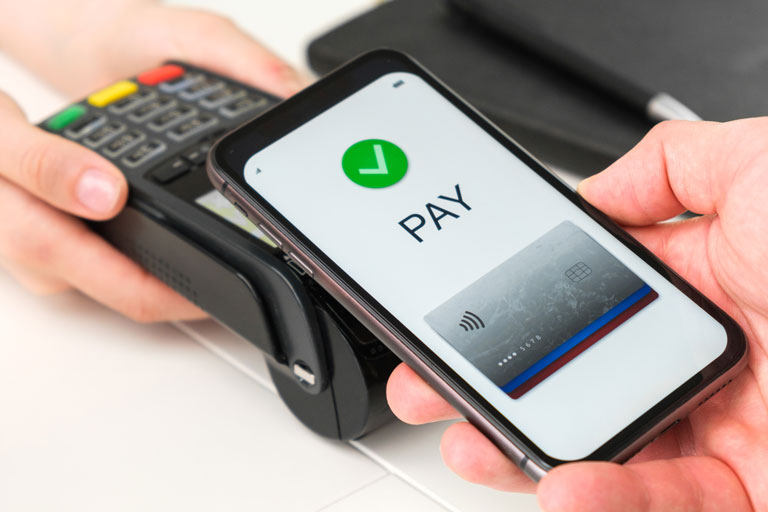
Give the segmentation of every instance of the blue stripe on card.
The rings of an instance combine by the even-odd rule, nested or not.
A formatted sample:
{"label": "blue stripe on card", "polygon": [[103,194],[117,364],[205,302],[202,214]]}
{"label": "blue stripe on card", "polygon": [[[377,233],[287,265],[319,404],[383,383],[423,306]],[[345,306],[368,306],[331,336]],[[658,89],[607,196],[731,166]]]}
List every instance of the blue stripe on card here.
{"label": "blue stripe on card", "polygon": [[651,292],[651,287],[645,284],[643,286],[598,318],[593,322],[546,355],[508,383],[501,388],[504,392],[509,393],[527,381],[587,338],[596,332]]}

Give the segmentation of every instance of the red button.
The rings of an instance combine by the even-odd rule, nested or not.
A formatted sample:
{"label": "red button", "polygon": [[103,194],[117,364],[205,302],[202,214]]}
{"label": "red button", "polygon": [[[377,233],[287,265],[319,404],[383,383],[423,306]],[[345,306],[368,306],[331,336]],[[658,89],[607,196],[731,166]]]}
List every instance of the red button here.
{"label": "red button", "polygon": [[169,64],[142,73],[136,78],[142,85],[154,86],[158,84],[178,77],[184,74],[185,70],[181,66]]}

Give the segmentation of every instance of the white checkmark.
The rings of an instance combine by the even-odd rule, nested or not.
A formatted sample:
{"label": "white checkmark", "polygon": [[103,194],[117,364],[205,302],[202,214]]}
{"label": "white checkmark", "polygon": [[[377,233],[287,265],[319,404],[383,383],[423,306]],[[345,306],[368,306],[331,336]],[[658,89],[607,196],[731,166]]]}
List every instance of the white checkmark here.
{"label": "white checkmark", "polygon": [[385,158],[384,158],[382,146],[379,144],[374,144],[373,149],[375,154],[378,167],[374,169],[359,169],[359,174],[364,174],[368,175],[375,174],[388,174],[388,170],[386,164]]}

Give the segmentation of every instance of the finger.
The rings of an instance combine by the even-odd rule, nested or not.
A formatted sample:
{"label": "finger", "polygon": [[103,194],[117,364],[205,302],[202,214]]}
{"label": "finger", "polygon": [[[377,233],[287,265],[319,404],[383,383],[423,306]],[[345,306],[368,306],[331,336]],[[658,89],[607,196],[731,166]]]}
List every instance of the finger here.
{"label": "finger", "polygon": [[541,481],[538,488],[539,505],[546,512],[594,511],[649,512],[674,510],[697,511],[709,510],[713,511],[726,510],[736,512],[752,510],[750,501],[737,477],[725,463],[710,457],[687,457],[625,465],[602,462],[587,462],[561,465],[549,472]]}
{"label": "finger", "polygon": [[53,208],[8,182],[0,181],[0,214],[11,212],[24,212],[24,216],[18,216],[11,222],[0,222],[0,255],[6,260],[16,264],[20,262],[33,271],[52,276],[68,283],[96,300],[137,321],[146,322],[203,318],[205,313],[126,257],[89,229],[80,221]]}
{"label": "finger", "polygon": [[394,414],[404,422],[412,424],[419,424],[456,418],[460,417],[459,413],[443,398],[436,392],[419,376],[409,367],[405,363],[401,363],[390,375],[387,385],[387,399]]}
{"label": "finger", "polygon": [[166,25],[171,31],[173,57],[233,78],[281,96],[290,96],[307,85],[293,68],[241,30],[233,21],[207,12],[187,9],[171,9],[165,8],[161,14],[167,21]]}
{"label": "finger", "polygon": [[24,287],[31,292],[38,295],[49,295],[61,292],[71,288],[71,287],[66,281],[49,276],[39,272],[35,271],[24,265],[3,261],[2,265],[11,276]]}
{"label": "finger", "polygon": [[699,289],[705,289],[709,292],[715,288],[716,281],[709,265],[702,265],[702,259],[707,253],[708,233],[712,223],[713,216],[704,216],[682,221],[656,224],[650,226],[634,227],[628,228],[628,232],[652,252]]}
{"label": "finger", "polygon": [[690,421],[686,418],[669,429],[656,439],[645,446],[628,460],[626,464],[640,463],[653,460],[664,459],[669,459],[686,455],[691,453],[694,444],[693,433]]}
{"label": "finger", "polygon": [[628,228],[629,233],[690,283],[743,325],[749,325],[742,311],[720,282],[711,265],[702,264],[709,251],[708,245],[711,241],[709,234],[712,223],[718,218],[715,216],[704,216],[682,221],[656,224],[650,226],[634,227]]}
{"label": "finger", "polygon": [[579,186],[579,193],[592,204],[624,225],[646,225],[669,219],[687,210],[702,214],[714,214],[724,202],[734,176],[764,150],[763,142],[768,134],[768,119],[748,119],[725,124],[705,122],[670,121],[658,124],[631,150],[604,171],[583,181]]}
{"label": "finger", "polygon": [[524,473],[490,441],[479,431],[473,426],[466,422],[459,422],[450,426],[443,435],[441,443],[441,452],[446,465],[465,480],[494,488],[498,490],[513,492],[534,492],[536,485]]}
{"label": "finger", "polygon": [[111,218],[123,207],[127,196],[127,184],[122,173],[109,162],[95,153],[77,144],[29,125],[21,111],[9,97],[0,92],[0,153],[2,157],[0,164],[0,175],[57,208],[81,217],[98,220]]}

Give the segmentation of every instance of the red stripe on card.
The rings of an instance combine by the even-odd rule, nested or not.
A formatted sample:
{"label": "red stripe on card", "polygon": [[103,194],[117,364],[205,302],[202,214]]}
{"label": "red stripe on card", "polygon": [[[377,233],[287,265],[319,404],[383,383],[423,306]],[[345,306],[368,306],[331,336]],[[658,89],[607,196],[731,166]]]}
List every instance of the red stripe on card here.
{"label": "red stripe on card", "polygon": [[604,337],[658,297],[658,293],[652,289],[648,294],[608,323],[540,372],[508,394],[512,399],[517,399],[572,360],[591,346]]}

